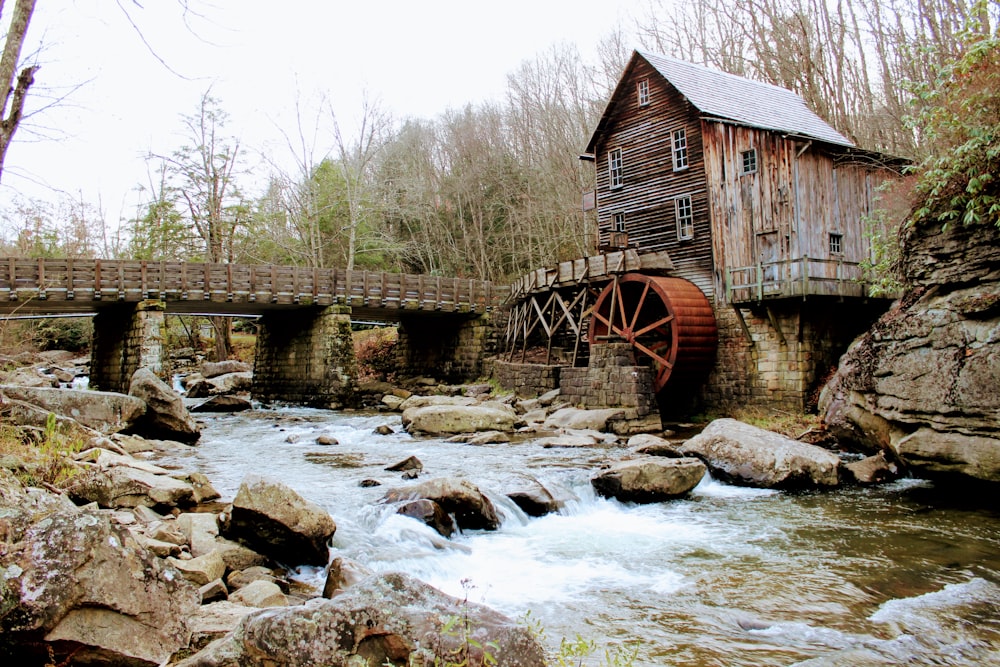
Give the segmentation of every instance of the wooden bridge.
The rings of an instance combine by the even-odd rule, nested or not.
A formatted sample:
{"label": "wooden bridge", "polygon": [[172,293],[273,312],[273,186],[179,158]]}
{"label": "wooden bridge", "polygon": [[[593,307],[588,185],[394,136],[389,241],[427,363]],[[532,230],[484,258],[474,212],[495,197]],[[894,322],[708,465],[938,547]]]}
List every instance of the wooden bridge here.
{"label": "wooden bridge", "polygon": [[0,259],[0,316],[78,313],[95,313],[114,304],[155,300],[164,302],[167,313],[217,315],[261,315],[272,311],[315,306],[349,306],[357,319],[397,321],[403,313],[433,313],[482,314],[501,304],[510,292],[509,288],[477,280],[379,272],[285,266],[87,259],[31,259],[10,257]]}

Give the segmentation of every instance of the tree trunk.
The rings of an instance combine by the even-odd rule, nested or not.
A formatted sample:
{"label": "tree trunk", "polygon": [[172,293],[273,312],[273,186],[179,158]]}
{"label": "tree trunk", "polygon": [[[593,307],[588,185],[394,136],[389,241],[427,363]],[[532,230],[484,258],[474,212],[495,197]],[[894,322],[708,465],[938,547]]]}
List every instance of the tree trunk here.
{"label": "tree trunk", "polygon": [[223,361],[230,358],[232,351],[231,318],[219,316],[214,316],[210,318],[214,331],[214,349],[216,361]]}

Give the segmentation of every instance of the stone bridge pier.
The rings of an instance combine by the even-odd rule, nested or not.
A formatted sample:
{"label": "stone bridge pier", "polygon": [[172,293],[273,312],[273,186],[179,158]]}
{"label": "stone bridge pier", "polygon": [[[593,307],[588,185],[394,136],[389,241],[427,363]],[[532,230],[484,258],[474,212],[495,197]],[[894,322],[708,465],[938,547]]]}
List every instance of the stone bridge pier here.
{"label": "stone bridge pier", "polygon": [[147,367],[159,376],[164,375],[164,333],[165,305],[162,301],[148,300],[135,303],[122,303],[103,308],[94,315],[89,387],[100,390],[127,393],[132,375],[141,367]]}
{"label": "stone bridge pier", "polygon": [[399,336],[397,344],[397,362],[401,373],[411,376],[426,376],[449,382],[468,382],[483,375],[483,361],[489,351],[492,330],[489,316],[442,316],[436,317],[402,317],[399,324]]}
{"label": "stone bridge pier", "polygon": [[334,409],[351,404],[357,376],[351,325],[351,308],[344,306],[329,307],[274,311],[263,315],[258,321],[259,328],[255,356],[252,397],[264,402],[280,401]]}

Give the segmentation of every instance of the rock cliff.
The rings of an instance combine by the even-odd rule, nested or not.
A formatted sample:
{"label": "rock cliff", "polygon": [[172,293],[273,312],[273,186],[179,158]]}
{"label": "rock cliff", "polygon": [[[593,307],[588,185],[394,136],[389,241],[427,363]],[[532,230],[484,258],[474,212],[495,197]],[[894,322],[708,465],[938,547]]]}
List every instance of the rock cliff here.
{"label": "rock cliff", "polygon": [[1000,229],[991,224],[964,226],[910,228],[904,241],[902,267],[908,286],[906,293],[868,332],[856,341],[842,359],[837,373],[823,391],[819,406],[832,433],[840,439],[853,442],[869,450],[884,450],[918,472],[933,474],[957,474],[1000,483],[1000,251]]}

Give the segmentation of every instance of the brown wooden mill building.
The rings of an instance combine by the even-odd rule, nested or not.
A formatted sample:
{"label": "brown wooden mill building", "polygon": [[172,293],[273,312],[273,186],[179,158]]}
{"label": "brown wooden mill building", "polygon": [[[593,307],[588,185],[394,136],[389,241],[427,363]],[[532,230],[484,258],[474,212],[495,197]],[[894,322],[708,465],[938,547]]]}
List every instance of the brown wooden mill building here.
{"label": "brown wooden mill building", "polygon": [[[788,90],[663,56],[634,52],[581,159],[595,163],[597,190],[584,196],[584,208],[596,216],[601,254],[533,272],[514,285],[504,360],[516,365],[530,346],[545,345],[549,382],[591,403],[615,403],[615,396],[627,391],[592,367],[605,365],[601,345],[628,343],[639,366],[648,366],[661,407],[685,411],[748,403],[793,410],[808,408],[815,391],[852,339],[885,310],[888,301],[869,299],[860,264],[871,256],[865,217],[874,212],[877,186],[898,173],[903,161],[859,148],[811,111],[800,97]],[[497,362],[501,382],[516,371]],[[589,341],[590,375],[583,369]]]}

